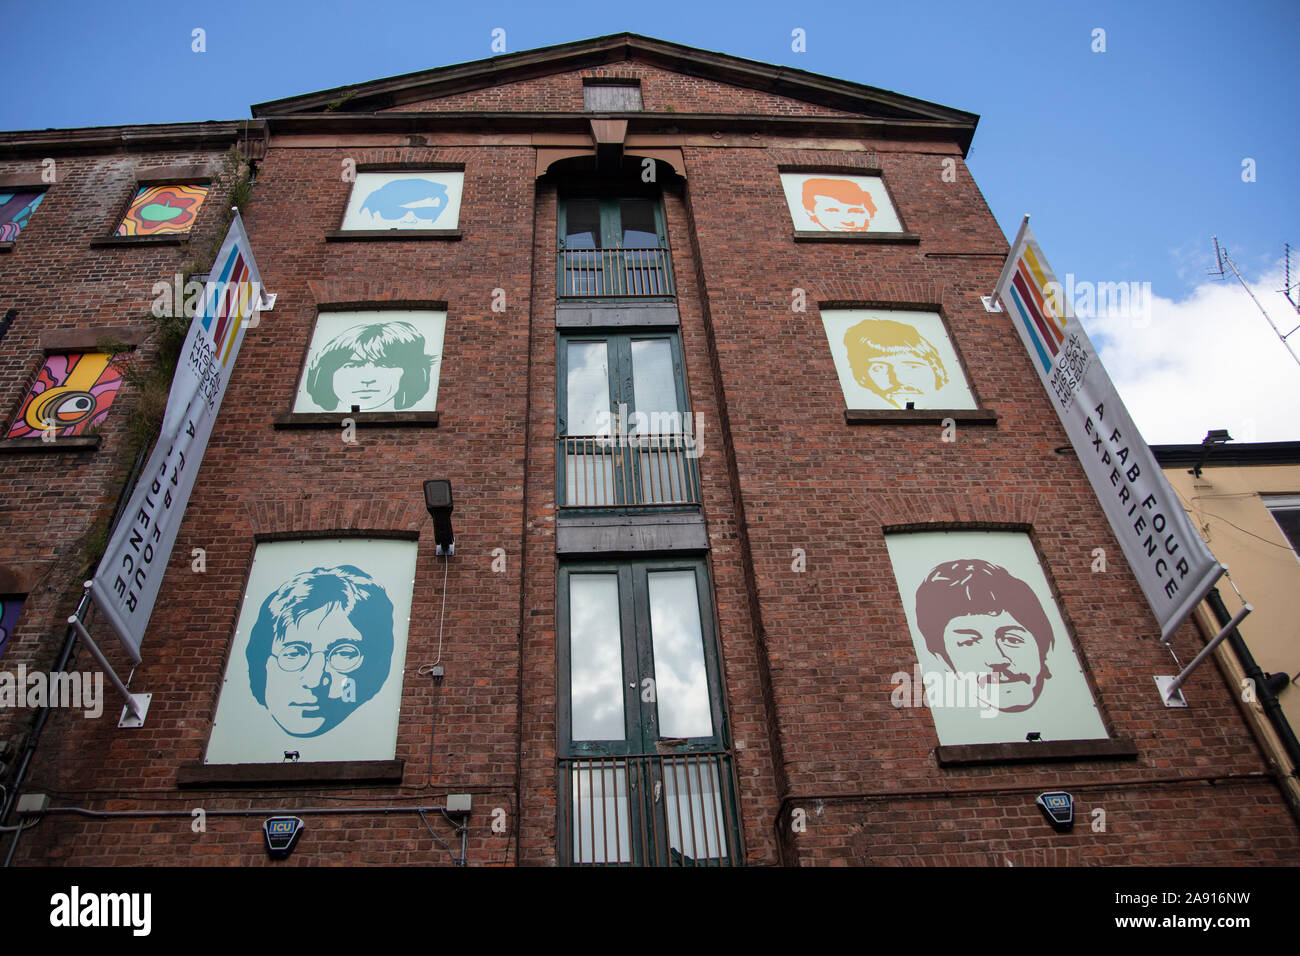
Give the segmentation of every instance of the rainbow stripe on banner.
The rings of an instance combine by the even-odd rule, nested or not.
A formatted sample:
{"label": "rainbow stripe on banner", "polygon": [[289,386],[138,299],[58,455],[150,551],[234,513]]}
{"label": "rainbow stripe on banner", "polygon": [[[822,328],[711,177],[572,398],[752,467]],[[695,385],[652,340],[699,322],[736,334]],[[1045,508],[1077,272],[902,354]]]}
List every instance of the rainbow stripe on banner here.
{"label": "rainbow stripe on banner", "polygon": [[214,317],[217,321],[216,328],[212,331],[213,355],[220,355],[223,366],[228,363],[236,336],[243,319],[253,312],[257,293],[248,284],[250,271],[238,246],[233,246],[225,262],[221,264],[213,280],[214,284],[211,294],[216,300],[210,300],[201,324],[205,331],[210,331]]}
{"label": "rainbow stripe on banner", "polygon": [[[1020,327],[1022,336],[1039,362],[1043,376],[1049,375],[1064,338],[1065,317],[1059,284],[1031,239],[1019,245],[1019,254],[1009,265],[998,285],[998,294],[1006,308]],[[1054,285],[1056,294],[1050,291]]]}

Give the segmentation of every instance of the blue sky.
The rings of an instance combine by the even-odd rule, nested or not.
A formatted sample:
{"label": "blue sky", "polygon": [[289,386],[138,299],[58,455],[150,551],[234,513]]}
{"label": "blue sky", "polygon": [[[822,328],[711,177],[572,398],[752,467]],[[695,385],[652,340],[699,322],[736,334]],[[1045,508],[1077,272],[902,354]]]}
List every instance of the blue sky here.
{"label": "blue sky", "polygon": [[[1300,3],[1048,2],[777,3],[773,2],[537,3],[343,2],[91,3],[51,2],[12,6],[0,44],[10,76],[21,79],[0,104],[0,127],[4,130],[243,118],[252,103],[490,56],[491,30],[504,28],[509,52],[627,30],[663,39],[882,87],[981,115],[968,165],[1008,238],[1026,212],[1056,272],[1095,282],[1150,282],[1155,297],[1177,305],[1195,297],[1214,261],[1210,236],[1216,233],[1259,292],[1270,291],[1286,239],[1300,246],[1299,152]],[[1276,294],[1266,300],[1271,315],[1289,330],[1300,318]],[[191,29],[205,29],[207,52],[191,52]],[[1122,346],[1109,331],[1096,327],[1103,353]],[[806,31],[807,52],[792,51],[791,31]],[[1254,159],[1255,182],[1242,182],[1242,162]],[[1105,30],[1105,52],[1093,52],[1095,29]],[[1239,320],[1267,326],[1257,312],[1242,312]]]}

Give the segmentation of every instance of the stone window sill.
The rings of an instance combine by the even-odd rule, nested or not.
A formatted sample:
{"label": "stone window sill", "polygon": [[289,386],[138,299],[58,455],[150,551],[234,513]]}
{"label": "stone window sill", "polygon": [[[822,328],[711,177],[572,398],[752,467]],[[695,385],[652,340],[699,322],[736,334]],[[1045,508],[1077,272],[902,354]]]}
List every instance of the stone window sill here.
{"label": "stone window sill", "polygon": [[81,451],[92,451],[100,447],[101,435],[94,435],[56,437],[54,441],[47,442],[37,438],[0,439],[0,454],[51,453]]}
{"label": "stone window sill", "polygon": [[463,237],[460,229],[441,230],[392,229],[385,230],[336,230],[325,233],[326,242],[387,240],[400,241],[423,240],[445,240],[458,241]]}
{"label": "stone window sill", "polygon": [[1138,752],[1134,741],[1124,738],[1091,740],[1075,740],[944,746],[936,747],[934,752],[940,767],[955,767],[997,764],[1013,764],[1094,760],[1132,760],[1137,758]]}
{"label": "stone window sill", "polygon": [[177,773],[176,784],[178,788],[194,788],[224,786],[257,786],[269,784],[290,784],[339,782],[351,784],[366,783],[400,784],[403,778],[404,760],[379,761],[381,760],[308,763],[292,762],[253,764],[191,764],[180,767]]}
{"label": "stone window sill", "polygon": [[919,234],[909,232],[877,233],[866,232],[858,233],[796,230],[793,235],[794,242],[832,242],[918,245],[921,238]]}
{"label": "stone window sill", "polygon": [[171,234],[148,236],[104,236],[93,238],[89,244],[93,247],[134,246],[163,246],[180,245],[189,239],[189,233],[183,234]]}
{"label": "stone window sill", "polygon": [[345,419],[351,419],[358,428],[371,427],[438,427],[440,415],[439,411],[408,412],[353,412],[341,411],[321,413],[288,413],[277,416],[274,420],[275,429],[339,428]]}
{"label": "stone window sill", "polygon": [[844,413],[846,424],[851,425],[942,425],[945,419],[952,419],[955,424],[995,426],[1000,416],[991,409],[846,409]]}

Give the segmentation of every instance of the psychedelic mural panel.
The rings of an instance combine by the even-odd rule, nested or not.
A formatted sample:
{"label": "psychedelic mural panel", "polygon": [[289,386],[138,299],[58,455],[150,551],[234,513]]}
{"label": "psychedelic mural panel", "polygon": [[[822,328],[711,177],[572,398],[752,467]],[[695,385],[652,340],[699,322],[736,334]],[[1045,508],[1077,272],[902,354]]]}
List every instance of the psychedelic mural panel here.
{"label": "psychedelic mural panel", "polygon": [[0,657],[5,652],[7,645],[16,625],[26,599],[26,596],[8,595],[0,598]]}
{"label": "psychedelic mural panel", "polygon": [[190,230],[206,197],[209,185],[167,185],[163,186],[141,187],[115,232],[116,236],[142,236],[185,233]]}
{"label": "psychedelic mural panel", "polygon": [[105,420],[109,408],[117,394],[122,381],[121,371],[113,362],[113,356],[107,353],[71,353],[48,355],[6,436],[10,438],[39,438],[46,429],[53,428],[56,436],[81,436]]}
{"label": "psychedelic mural panel", "polygon": [[29,191],[19,192],[0,192],[0,241],[13,241],[27,225],[29,218],[40,204],[45,195],[43,191]]}

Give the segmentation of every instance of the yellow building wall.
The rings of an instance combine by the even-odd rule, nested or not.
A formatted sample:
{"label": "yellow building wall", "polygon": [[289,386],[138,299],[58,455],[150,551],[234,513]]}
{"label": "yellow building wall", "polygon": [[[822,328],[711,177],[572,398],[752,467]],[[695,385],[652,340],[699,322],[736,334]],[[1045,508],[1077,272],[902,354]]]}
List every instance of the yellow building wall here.
{"label": "yellow building wall", "polygon": [[[1262,494],[1300,494],[1300,465],[1280,465],[1203,467],[1200,479],[1189,474],[1187,465],[1164,467],[1164,473],[1215,556],[1228,568],[1233,581],[1254,610],[1240,626],[1240,633],[1264,673],[1285,673],[1294,678],[1300,674],[1300,560],[1263,502]],[[1291,684],[1278,695],[1284,712],[1293,728],[1300,728],[1300,689]],[[1217,586],[1230,613],[1235,613],[1243,603],[1225,578]]]}

